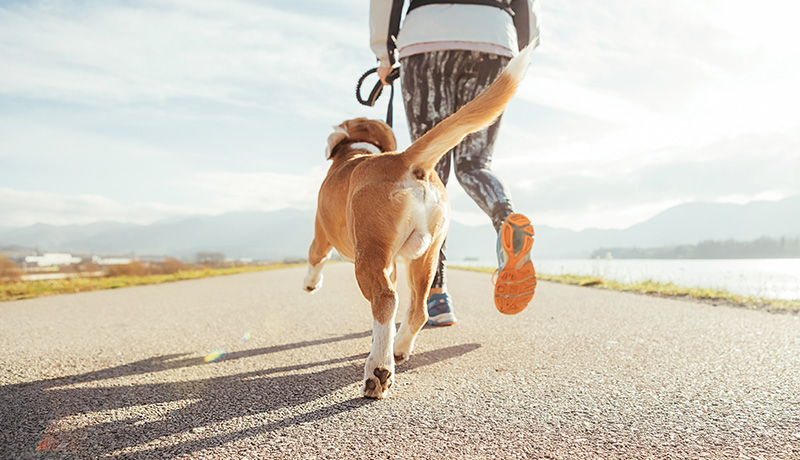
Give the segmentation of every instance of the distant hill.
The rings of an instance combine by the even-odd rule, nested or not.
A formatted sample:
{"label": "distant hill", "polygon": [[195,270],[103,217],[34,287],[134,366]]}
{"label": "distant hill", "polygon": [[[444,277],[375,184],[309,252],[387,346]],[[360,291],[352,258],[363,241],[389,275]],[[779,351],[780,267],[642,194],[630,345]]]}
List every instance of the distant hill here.
{"label": "distant hill", "polygon": [[[763,237],[800,237],[800,195],[781,200],[773,202],[759,201],[744,205],[704,203],[693,203],[681,205],[668,209],[646,221],[623,230],[609,229],[591,229],[576,231],[540,225],[533,218],[536,237],[534,256],[540,258],[586,258],[599,248],[627,248],[640,247],[647,248],[683,245],[695,245],[708,240],[721,241],[729,240],[750,241]],[[454,223],[451,227],[449,245],[452,250],[450,260],[457,261],[469,256],[483,260],[494,257],[494,229],[490,226],[468,227]],[[490,239],[489,248],[476,242]]]}
{"label": "distant hill", "polygon": [[[102,222],[86,225],[57,226],[42,224],[13,229],[0,229],[0,244],[35,248],[41,251],[60,251],[87,254],[120,254],[192,256],[199,251],[223,252],[229,257],[247,257],[272,260],[305,257],[313,234],[314,212],[289,209],[273,212],[246,212],[228,213],[216,216],[194,216],[141,225],[112,222]],[[700,203],[683,204],[667,210],[646,221],[623,230],[587,229],[579,232],[538,224],[533,215],[536,232],[535,258],[586,258],[599,248],[655,247],[697,244],[709,240],[755,240],[761,237],[800,237],[800,195],[775,202],[755,202],[744,205]],[[457,263],[467,258],[490,260],[495,257],[495,232],[487,220],[487,225],[472,227],[453,222],[447,244],[450,262]]]}
{"label": "distant hill", "polygon": [[282,210],[274,212],[229,213],[216,216],[195,216],[182,219],[172,219],[147,225],[116,223],[62,226],[39,224],[23,228],[0,232],[0,243],[36,248],[40,251],[59,251],[88,254],[172,255],[182,257],[193,257],[197,252],[204,251],[221,252],[233,258],[248,257],[267,260],[278,260],[304,257],[313,234],[313,211]]}
{"label": "distant hill", "polygon": [[86,238],[105,232],[115,232],[136,225],[116,222],[98,222],[85,225],[75,225],[57,226],[39,223],[26,227],[14,229],[0,229],[0,244],[5,244],[36,248],[44,250],[53,251],[65,245],[69,246],[74,241]]}
{"label": "distant hill", "polygon": [[31,254],[34,250],[30,248],[27,248],[15,245],[0,245],[0,255],[5,256],[13,260],[22,259],[26,256]]}
{"label": "distant hill", "polygon": [[629,239],[627,245],[666,245],[687,243],[691,244],[706,240],[753,240],[763,236],[772,236],[776,237],[800,234],[800,195],[779,201],[771,202],[763,201],[753,202],[745,205],[727,204],[694,203],[677,206],[669,209],[640,224],[631,227],[623,231]]}
{"label": "distant hill", "polygon": [[784,237],[778,238],[762,237],[756,240],[748,241],[727,240],[721,241],[706,241],[693,245],[666,246],[657,248],[639,248],[635,247],[621,248],[602,248],[595,251],[591,254],[591,258],[638,259],[732,259],[777,258],[800,258],[800,237]]}

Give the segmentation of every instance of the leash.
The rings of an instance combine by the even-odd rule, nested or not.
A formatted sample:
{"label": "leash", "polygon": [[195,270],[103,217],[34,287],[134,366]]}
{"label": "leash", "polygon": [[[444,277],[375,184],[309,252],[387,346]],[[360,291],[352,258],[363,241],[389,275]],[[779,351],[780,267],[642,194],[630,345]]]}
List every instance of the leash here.
{"label": "leash", "polygon": [[[366,77],[373,73],[377,73],[377,68],[373,68],[364,73],[359,79],[356,88],[356,99],[363,105],[373,107],[382,93],[384,85],[379,79],[366,99],[361,97],[361,87]],[[400,76],[399,67],[394,67],[385,79],[391,85],[391,91],[387,109],[386,122],[392,128],[393,115],[394,81]]]}

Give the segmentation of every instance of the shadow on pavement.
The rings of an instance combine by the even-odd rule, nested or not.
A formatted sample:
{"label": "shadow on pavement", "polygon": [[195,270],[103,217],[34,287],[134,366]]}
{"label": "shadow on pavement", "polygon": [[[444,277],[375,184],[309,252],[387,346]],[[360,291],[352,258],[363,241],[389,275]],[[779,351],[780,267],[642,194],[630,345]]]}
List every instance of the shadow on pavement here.
{"label": "shadow on pavement", "polygon": [[[204,359],[183,354],[165,355],[84,374],[0,387],[0,458],[66,459],[105,456],[116,458],[167,458],[187,454],[299,424],[320,420],[370,404],[374,401],[357,397],[334,403],[319,400],[343,388],[360,382],[367,353],[327,360],[200,379],[183,379],[173,374],[167,383],[156,374],[146,380],[154,383],[130,384],[111,382],[106,386],[69,388],[73,385],[201,365]],[[226,355],[216,363],[293,349],[367,337],[372,331],[324,339],[234,352]],[[401,373],[463,355],[479,348],[480,344],[465,344],[418,354],[396,370]],[[312,408],[301,407],[315,401]]]}

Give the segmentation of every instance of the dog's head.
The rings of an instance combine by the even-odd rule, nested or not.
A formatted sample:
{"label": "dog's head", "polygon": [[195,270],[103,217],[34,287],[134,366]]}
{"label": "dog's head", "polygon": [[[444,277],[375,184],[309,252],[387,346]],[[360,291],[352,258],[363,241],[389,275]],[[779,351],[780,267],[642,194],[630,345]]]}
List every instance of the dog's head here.
{"label": "dog's head", "polygon": [[335,154],[336,147],[346,141],[351,143],[360,142],[366,142],[375,145],[381,152],[394,151],[396,148],[396,139],[390,127],[382,121],[363,118],[357,118],[348,120],[339,125],[334,127],[334,131],[328,138],[328,144],[326,150],[326,159],[331,159]]}

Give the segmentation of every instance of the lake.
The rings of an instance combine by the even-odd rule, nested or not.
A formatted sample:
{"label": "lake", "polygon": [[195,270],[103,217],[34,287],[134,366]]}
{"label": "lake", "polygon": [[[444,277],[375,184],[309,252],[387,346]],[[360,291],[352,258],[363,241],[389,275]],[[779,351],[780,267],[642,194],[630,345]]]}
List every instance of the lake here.
{"label": "lake", "polygon": [[[723,259],[707,260],[685,259],[676,260],[632,259],[542,259],[533,261],[537,272],[553,275],[570,274],[592,276],[627,283],[650,280],[665,283],[671,283],[685,287],[696,287],[723,290],[742,295],[772,299],[800,300],[800,259],[739,259],[727,260]],[[452,265],[496,266],[496,261],[451,261]]]}

